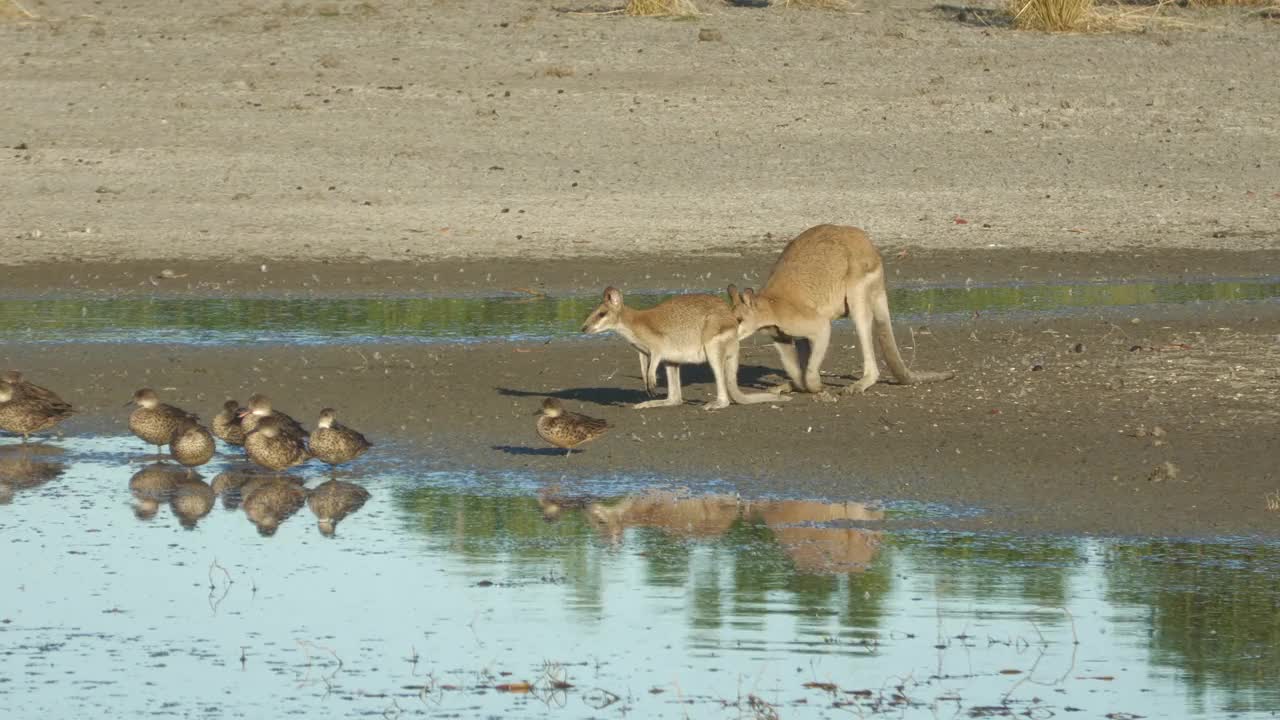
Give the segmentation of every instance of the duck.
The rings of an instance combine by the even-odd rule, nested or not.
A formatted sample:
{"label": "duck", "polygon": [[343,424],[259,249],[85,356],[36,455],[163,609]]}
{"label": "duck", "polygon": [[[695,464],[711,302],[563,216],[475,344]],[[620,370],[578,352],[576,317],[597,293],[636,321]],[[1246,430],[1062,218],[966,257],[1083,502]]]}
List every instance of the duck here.
{"label": "duck", "polygon": [[272,478],[259,484],[250,492],[244,496],[243,507],[247,517],[257,527],[259,534],[265,536],[274,535],[278,528],[279,524],[296,512],[305,503],[306,493],[300,484],[283,478]]}
{"label": "duck", "polygon": [[202,480],[198,475],[190,474],[175,483],[169,497],[170,507],[184,529],[195,529],[197,522],[211,511],[216,497],[211,487]]}
{"label": "duck", "polygon": [[177,407],[159,402],[159,397],[153,389],[143,388],[136,391],[131,399],[126,405],[132,404],[137,406],[129,416],[129,429],[134,435],[157,448],[170,443],[176,430],[187,421],[198,422],[198,416]]}
{"label": "duck", "polygon": [[189,469],[205,464],[213,457],[215,450],[215,444],[213,436],[209,430],[194,420],[188,418],[180,421],[173,433],[169,444],[170,454],[176,461]]}
{"label": "duck", "polygon": [[311,435],[308,441],[308,449],[315,458],[329,465],[337,465],[351,461],[367,451],[372,445],[362,434],[337,422],[335,409],[325,407],[320,413],[316,429]]}
{"label": "duck", "polygon": [[244,447],[250,460],[263,467],[273,471],[279,471],[302,464],[311,457],[304,438],[288,432],[285,419],[273,416],[268,416],[260,419],[253,430],[247,433]]}
{"label": "duck", "polygon": [[240,406],[236,400],[228,399],[223,405],[223,410],[215,415],[212,422],[212,431],[215,436],[230,445],[237,446],[243,446],[245,438],[245,433],[241,423],[241,416],[247,412],[246,408]]}
{"label": "duck", "polygon": [[58,394],[49,389],[25,380],[22,373],[17,370],[7,370],[0,376],[0,380],[7,382],[14,386],[18,396],[39,398],[58,403],[64,402]]}
{"label": "duck", "polygon": [[546,398],[537,412],[536,428],[538,435],[552,445],[566,450],[566,458],[576,447],[602,437],[611,426],[607,421],[567,411],[557,398]]}
{"label": "duck", "polygon": [[290,416],[274,409],[271,401],[266,395],[255,393],[249,397],[246,410],[241,413],[241,427],[246,437],[255,430],[260,422],[267,417],[274,417],[281,421],[280,430],[283,433],[306,439],[309,433],[297,421]]}
{"label": "duck", "polygon": [[307,496],[307,505],[317,519],[319,532],[324,536],[331,537],[335,534],[337,523],[349,515],[359,510],[370,497],[370,493],[360,485],[335,479],[324,482],[309,492]]}
{"label": "duck", "polygon": [[24,443],[28,441],[29,435],[49,429],[71,416],[74,412],[73,407],[50,392],[46,394],[33,393],[7,380],[0,380],[0,429],[21,435]]}

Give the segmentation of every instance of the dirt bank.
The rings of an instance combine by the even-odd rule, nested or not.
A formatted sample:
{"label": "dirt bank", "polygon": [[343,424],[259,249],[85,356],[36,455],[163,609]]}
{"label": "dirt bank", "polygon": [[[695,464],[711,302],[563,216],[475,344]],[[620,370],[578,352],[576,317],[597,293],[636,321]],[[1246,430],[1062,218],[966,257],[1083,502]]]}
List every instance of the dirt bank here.
{"label": "dirt bank", "polygon": [[[64,425],[65,434],[126,431],[121,403],[142,384],[162,389],[165,398],[211,416],[223,398],[263,390],[307,422],[322,405],[331,405],[391,452],[421,459],[423,466],[495,472],[519,468],[607,493],[610,474],[625,473],[676,479],[694,486],[724,479],[745,494],[926,501],[979,506],[988,512],[976,520],[947,522],[951,526],[1031,531],[1174,534],[1278,533],[1280,517],[1265,510],[1265,495],[1280,488],[1274,461],[1280,454],[1280,374],[1280,307],[1267,303],[1207,311],[1199,307],[1147,311],[1137,323],[1121,312],[1036,320],[980,317],[953,324],[897,329],[908,358],[920,369],[956,369],[955,381],[908,387],[881,384],[864,395],[827,403],[802,396],[787,403],[704,412],[697,404],[711,392],[706,371],[687,372],[686,407],[635,412],[624,405],[642,399],[634,354],[621,340],[427,347],[369,346],[214,348],[144,345],[7,345],[0,352],[0,364],[22,368],[59,390],[84,411]],[[531,412],[545,395],[561,396],[575,409],[609,419],[617,426],[609,436],[570,458],[544,447],[533,432]],[[743,384],[763,385],[778,366],[773,349],[753,341],[744,353]],[[827,365],[834,385],[846,384],[853,364],[852,332],[840,330]],[[1176,477],[1152,472],[1166,463],[1176,466]]]}
{"label": "dirt bank", "polygon": [[[1141,248],[1275,249],[1280,208],[1280,150],[1274,119],[1280,26],[1239,10],[1185,13],[1193,31],[1053,36],[966,23],[927,0],[866,3],[845,13],[719,6],[696,23],[564,12],[541,0],[410,2],[173,3],[145,0],[124,6],[73,0],[29,4],[43,21],[0,20],[0,148],[2,264],[52,260],[229,259],[371,260],[460,258],[684,256],[722,249],[752,254],[821,221],[862,225],[884,246],[968,250],[993,247],[1081,251]],[[701,28],[717,29],[724,40],[699,42]]]}

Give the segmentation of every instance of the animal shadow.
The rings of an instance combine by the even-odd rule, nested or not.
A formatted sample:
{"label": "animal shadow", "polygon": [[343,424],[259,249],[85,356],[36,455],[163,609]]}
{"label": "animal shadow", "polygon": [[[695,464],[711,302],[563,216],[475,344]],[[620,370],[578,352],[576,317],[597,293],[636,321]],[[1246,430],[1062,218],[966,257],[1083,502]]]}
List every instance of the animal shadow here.
{"label": "animal shadow", "polygon": [[[564,450],[559,448],[547,447],[536,448],[524,446],[494,445],[491,449],[512,455],[523,456],[547,456],[562,457],[566,454]],[[582,452],[573,449],[572,453]]]}
{"label": "animal shadow", "polygon": [[[625,407],[652,399],[643,389],[643,380],[639,375],[628,374],[619,377],[620,383],[630,387],[604,387],[570,388],[552,391],[533,391],[502,387],[495,388],[500,395],[517,397],[549,397],[576,402],[582,402],[605,406]],[[738,380],[740,386],[747,389],[767,387],[765,378],[778,375],[778,370],[762,366],[740,366]],[[681,367],[681,380],[686,392],[692,385],[709,385],[714,395],[714,376],[708,365],[686,365]],[[665,372],[660,369],[658,373],[659,387],[665,387]]]}

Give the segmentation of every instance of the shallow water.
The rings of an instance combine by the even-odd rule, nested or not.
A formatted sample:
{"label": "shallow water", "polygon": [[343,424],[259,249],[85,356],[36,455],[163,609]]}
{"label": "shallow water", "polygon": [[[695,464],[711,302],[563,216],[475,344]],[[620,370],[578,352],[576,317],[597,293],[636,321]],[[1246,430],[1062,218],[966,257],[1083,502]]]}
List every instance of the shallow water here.
{"label": "shallow water", "polygon": [[[341,474],[373,495],[326,538],[305,506],[264,537],[230,495],[208,509],[160,500],[150,508],[130,492],[130,479],[148,467],[142,443],[131,438],[87,438],[27,448],[0,446],[0,668],[0,709],[6,717],[233,716],[771,717],[1134,717],[1271,717],[1280,699],[1280,546],[1227,539],[1211,542],[1024,537],[894,530],[895,517],[952,513],[948,508],[783,498],[738,499],[727,484],[678,490],[678,480],[602,477],[564,488],[527,474],[481,475],[400,462],[391,443]],[[199,470],[206,483],[236,465],[230,456]],[[308,488],[327,479],[321,468],[305,468]],[[186,483],[187,497],[209,499],[209,492]]]}
{"label": "shallow water", "polygon": [[[598,295],[538,297],[434,297],[293,299],[281,298],[114,299],[54,298],[0,300],[0,339],[7,341],[46,342],[143,342],[200,344],[308,344],[342,342],[453,342],[473,340],[534,340],[578,334],[583,319],[599,302]],[[1060,312],[1089,308],[1268,300],[1280,297],[1280,278],[1249,281],[1035,285],[995,285],[962,287],[894,288],[890,296],[895,318],[908,319],[957,313]],[[670,294],[628,294],[627,302],[641,308],[656,304]]]}

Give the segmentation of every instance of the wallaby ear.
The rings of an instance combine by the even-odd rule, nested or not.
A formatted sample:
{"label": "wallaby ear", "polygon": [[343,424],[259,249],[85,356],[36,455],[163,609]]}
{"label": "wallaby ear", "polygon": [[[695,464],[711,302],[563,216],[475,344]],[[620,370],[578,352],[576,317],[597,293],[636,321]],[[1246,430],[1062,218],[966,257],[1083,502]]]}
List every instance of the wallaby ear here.
{"label": "wallaby ear", "polygon": [[747,288],[741,292],[741,299],[743,304],[750,308],[755,306],[755,294],[754,290],[750,288]]}
{"label": "wallaby ear", "polygon": [[729,284],[727,288],[727,293],[731,303],[734,305],[740,304],[741,300],[741,297],[735,284]]}
{"label": "wallaby ear", "polygon": [[622,304],[622,292],[611,286],[604,291],[604,302],[612,308],[620,307]]}

